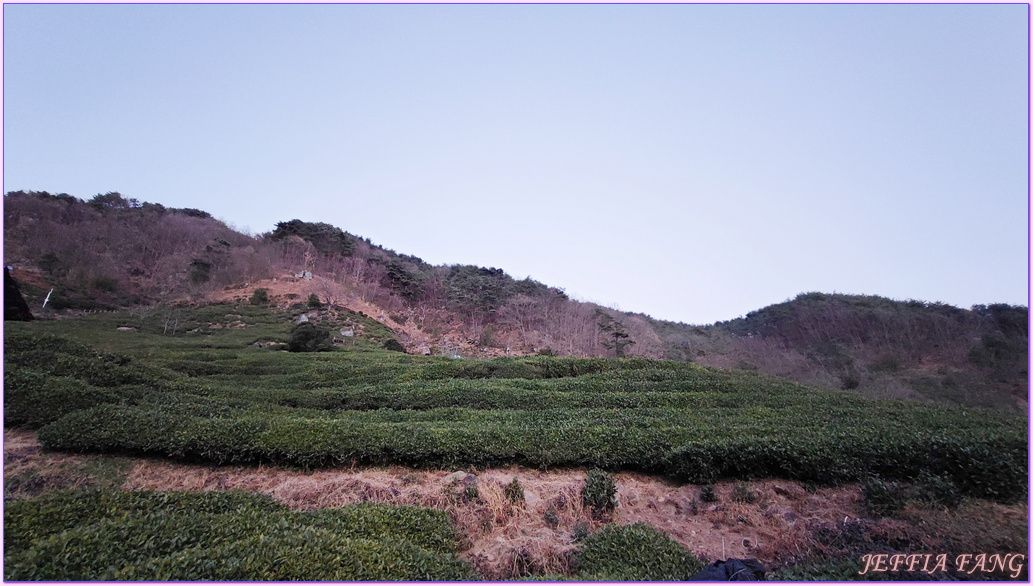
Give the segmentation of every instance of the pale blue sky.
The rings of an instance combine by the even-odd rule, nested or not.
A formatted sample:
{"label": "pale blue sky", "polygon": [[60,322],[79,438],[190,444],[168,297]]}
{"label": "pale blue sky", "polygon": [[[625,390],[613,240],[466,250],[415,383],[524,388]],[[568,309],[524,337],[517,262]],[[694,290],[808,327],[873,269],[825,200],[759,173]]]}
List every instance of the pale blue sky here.
{"label": "pale blue sky", "polygon": [[107,191],[175,207],[196,207],[257,234],[291,218],[325,222],[436,264],[479,264],[565,288],[573,296],[671,320],[699,323],[730,319],[806,291],[858,293],[958,304],[1028,301],[1028,7],[1024,5],[479,5],[8,5],[4,5],[4,189],[66,192],[85,199]]}

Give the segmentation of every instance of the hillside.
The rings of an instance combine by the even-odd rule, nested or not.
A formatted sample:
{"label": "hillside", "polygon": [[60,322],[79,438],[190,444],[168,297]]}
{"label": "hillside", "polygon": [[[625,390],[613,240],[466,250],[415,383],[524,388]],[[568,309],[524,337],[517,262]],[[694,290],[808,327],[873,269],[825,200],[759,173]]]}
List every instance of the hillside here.
{"label": "hillside", "polygon": [[1028,383],[1028,308],[1001,304],[961,309],[946,304],[893,300],[876,296],[806,293],[786,302],[762,308],[737,319],[701,327],[650,320],[653,327],[666,344],[667,357],[712,366],[752,370],[815,385],[855,391],[871,397],[929,400],[963,405],[1021,411],[1025,409]]}
{"label": "hillside", "polygon": [[[856,579],[865,554],[1000,552],[1011,559],[1028,549],[1028,422],[1024,414],[886,399],[871,365],[883,360],[889,382],[928,372],[1012,380],[1025,353],[1025,308],[997,306],[968,310],[874,298],[809,294],[729,322],[697,327],[660,321],[569,300],[557,289],[486,267],[434,267],[324,224],[289,221],[260,237],[240,234],[198,210],[170,210],[108,194],[86,203],[66,196],[11,194],[5,201],[7,259],[40,320],[4,323],[5,517],[5,578],[13,580],[457,580],[461,579],[686,580],[711,559],[758,558],[777,580]],[[1027,578],[1022,566],[970,575],[957,568],[886,576],[900,579]],[[949,396],[934,387],[929,396],[945,402],[984,400],[984,395]],[[802,379],[826,377],[810,386],[764,373],[777,369]],[[52,286],[56,290],[45,311],[38,309]],[[857,373],[856,387],[838,378]]]}
{"label": "hillside", "polygon": [[[327,352],[285,352],[307,307],[280,309],[243,302],[181,308],[175,333],[163,314],[120,311],[6,324],[4,362],[5,484],[5,578],[12,580],[455,580],[462,579],[685,580],[711,559],[759,558],[775,579],[856,579],[864,554],[999,552],[1010,557],[1027,550],[1028,439],[1026,418],[992,411],[864,398],[848,392],[815,388],[744,370],[730,371],[671,361],[532,356],[481,361],[410,355],[380,347],[386,329],[364,316],[319,309],[320,325],[353,329],[357,335]],[[965,575],[960,569],[886,575],[898,579],[1026,579],[1025,566]]]}
{"label": "hillside", "polygon": [[[723,368],[752,370],[814,385],[854,391],[867,396],[927,400],[962,405],[1024,411],[1027,393],[1028,308],[1003,305],[978,306],[967,310],[939,304],[861,296],[809,293],[730,321],[703,326],[667,322],[569,299],[562,290],[530,279],[516,280],[500,269],[464,265],[432,266],[415,256],[400,254],[327,224],[292,220],[279,223],[274,231],[259,235],[242,234],[201,210],[168,208],[109,193],[84,201],[66,194],[11,192],[4,197],[4,259],[36,315],[128,308],[173,315],[176,303],[193,305],[248,299],[261,288],[278,308],[305,305],[312,296],[332,311],[360,313],[388,327],[410,353],[471,357],[525,356],[535,354],[587,357],[625,356],[670,359]],[[46,311],[39,311],[52,287]]]}

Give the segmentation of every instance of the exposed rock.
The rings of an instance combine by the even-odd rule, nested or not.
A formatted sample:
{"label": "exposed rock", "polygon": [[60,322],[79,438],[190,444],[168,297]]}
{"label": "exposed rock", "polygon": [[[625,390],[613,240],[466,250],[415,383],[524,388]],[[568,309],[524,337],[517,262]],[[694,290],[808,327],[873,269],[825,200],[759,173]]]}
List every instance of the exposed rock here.
{"label": "exposed rock", "polygon": [[21,321],[32,321],[34,317],[25,301],[15,280],[10,276],[8,267],[4,266],[5,285],[4,302],[4,320]]}
{"label": "exposed rock", "polygon": [[800,499],[806,497],[806,491],[800,486],[789,484],[785,485],[777,484],[771,487],[776,494],[787,497],[791,499]]}
{"label": "exposed rock", "polygon": [[134,332],[138,331],[138,329],[134,327],[120,326],[122,327],[117,327],[116,330],[122,332]]}
{"label": "exposed rock", "polygon": [[463,471],[458,471],[448,475],[445,479],[445,484],[464,484],[462,485],[476,484],[478,478],[474,475]]}

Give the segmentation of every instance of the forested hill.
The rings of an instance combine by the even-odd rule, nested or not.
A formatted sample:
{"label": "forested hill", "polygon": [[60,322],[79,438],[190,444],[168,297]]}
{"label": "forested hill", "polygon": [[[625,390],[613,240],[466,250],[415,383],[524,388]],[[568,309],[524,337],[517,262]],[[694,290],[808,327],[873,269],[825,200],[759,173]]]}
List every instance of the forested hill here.
{"label": "forested hill", "polygon": [[756,370],[810,384],[852,390],[876,397],[926,399],[975,406],[1024,410],[1028,394],[1028,307],[1002,304],[979,305],[967,310],[940,303],[893,300],[876,296],[806,293],[786,302],[759,309],[740,318],[703,327],[652,321],[652,325],[667,345],[669,357],[722,367]]}
{"label": "forested hill", "polygon": [[703,326],[667,322],[571,300],[560,289],[529,279],[516,280],[500,269],[464,265],[432,266],[418,257],[399,253],[325,223],[286,220],[264,235],[243,234],[201,210],[168,208],[107,192],[85,201],[63,193],[11,192],[4,197],[4,259],[36,314],[52,288],[47,311],[63,312],[245,299],[260,287],[268,290],[272,304],[291,305],[315,296],[321,304],[363,310],[395,330],[408,350],[467,356],[546,354],[586,356],[644,356],[694,362],[718,367],[755,370],[821,386],[851,390],[870,396],[910,398],[1024,411],[1027,394],[1028,308],[997,304],[964,309],[936,303],[897,301],[878,297],[808,293],[730,321]]}

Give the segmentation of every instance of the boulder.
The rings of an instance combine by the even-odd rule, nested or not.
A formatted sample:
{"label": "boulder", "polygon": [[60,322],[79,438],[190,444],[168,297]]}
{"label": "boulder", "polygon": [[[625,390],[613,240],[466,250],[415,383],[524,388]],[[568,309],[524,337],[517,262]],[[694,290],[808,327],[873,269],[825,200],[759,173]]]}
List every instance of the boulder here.
{"label": "boulder", "polygon": [[477,480],[476,476],[463,471],[458,471],[448,475],[445,479],[445,484],[461,484],[463,485],[476,484]]}
{"label": "boulder", "polygon": [[16,282],[10,275],[8,267],[4,267],[5,284],[4,303],[5,307],[4,316],[4,321],[30,321],[34,319],[28,306],[24,299]]}

